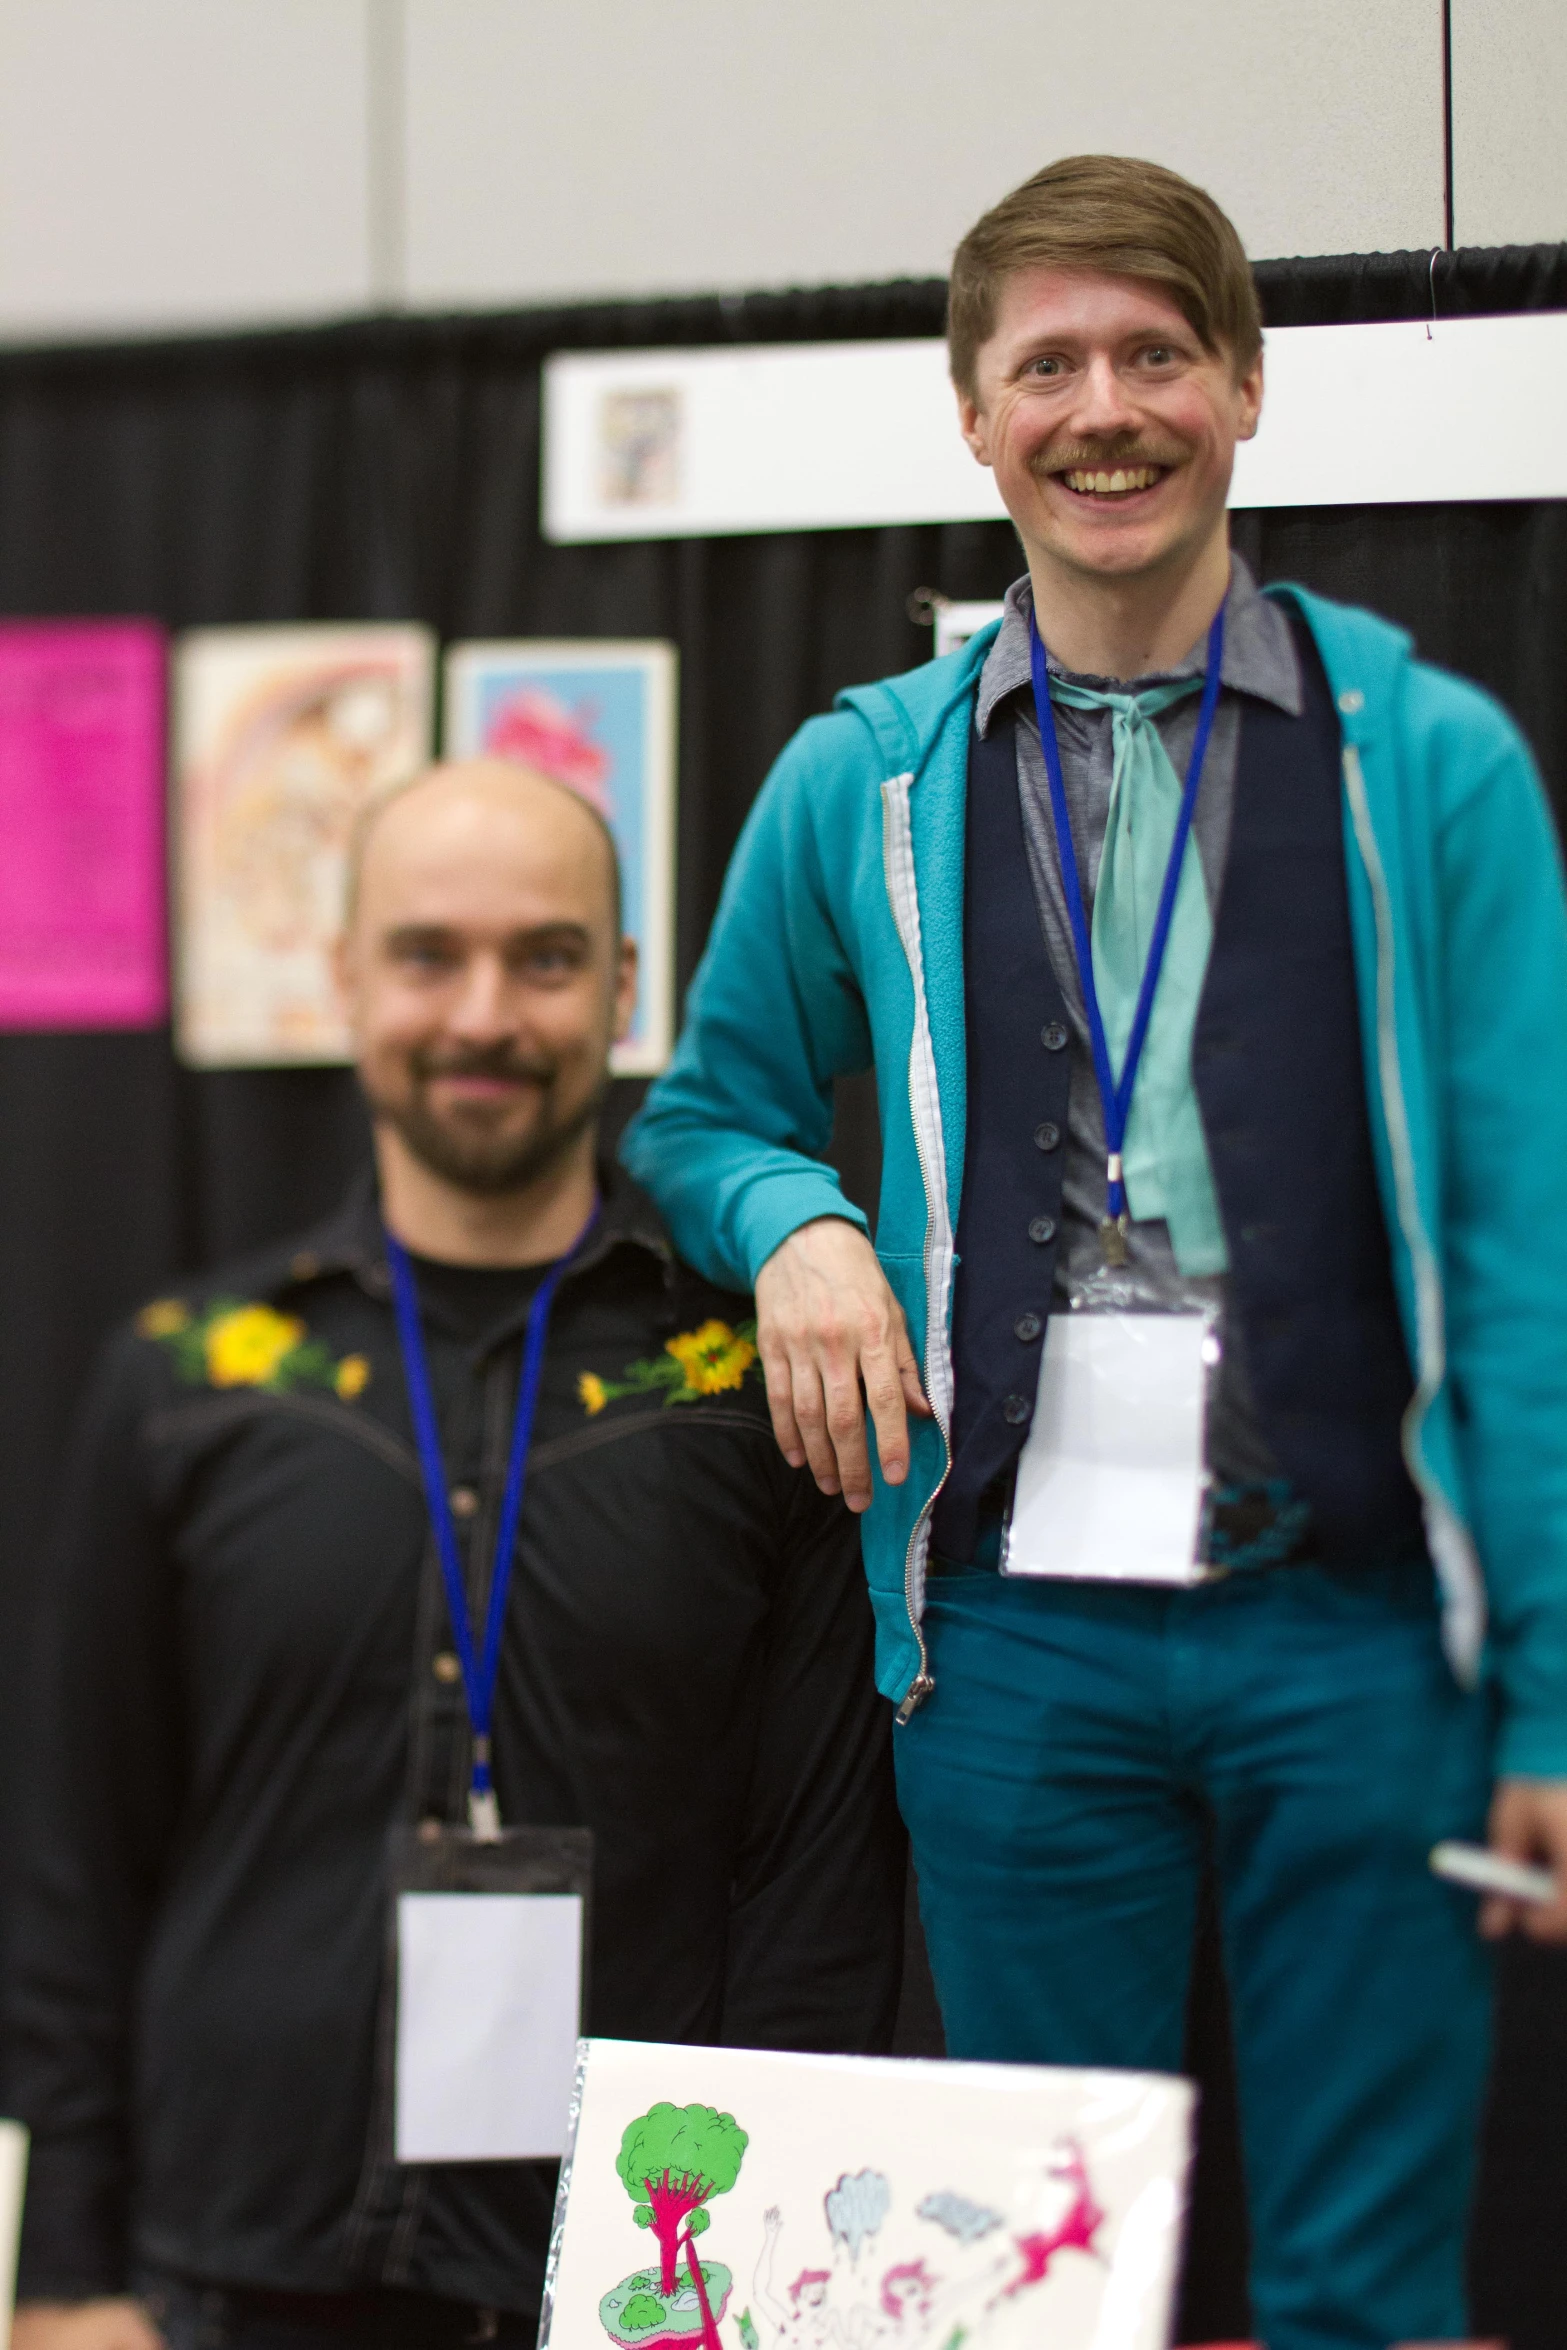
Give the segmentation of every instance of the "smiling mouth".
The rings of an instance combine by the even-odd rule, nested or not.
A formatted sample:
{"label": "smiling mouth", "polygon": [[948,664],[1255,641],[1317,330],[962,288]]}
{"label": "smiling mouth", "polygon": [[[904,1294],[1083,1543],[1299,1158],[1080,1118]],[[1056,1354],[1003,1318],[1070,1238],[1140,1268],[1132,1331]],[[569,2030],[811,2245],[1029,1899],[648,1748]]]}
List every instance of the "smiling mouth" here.
{"label": "smiling mouth", "polygon": [[1067,469],[1053,476],[1076,495],[1100,499],[1119,499],[1147,490],[1162,481],[1170,469],[1164,466],[1143,465],[1100,469]]}

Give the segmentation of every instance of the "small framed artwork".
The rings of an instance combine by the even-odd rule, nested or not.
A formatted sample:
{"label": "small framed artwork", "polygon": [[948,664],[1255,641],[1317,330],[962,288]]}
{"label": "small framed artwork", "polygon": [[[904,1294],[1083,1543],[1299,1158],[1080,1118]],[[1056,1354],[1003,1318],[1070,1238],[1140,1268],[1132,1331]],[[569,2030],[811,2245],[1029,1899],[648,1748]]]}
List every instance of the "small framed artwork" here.
{"label": "small framed artwork", "polygon": [[625,927],[638,946],[640,978],[637,1012],[630,1036],[615,1048],[611,1068],[619,1076],[649,1076],[664,1068],[672,1048],[674,1023],[675,748],[677,656],[673,646],[659,641],[518,641],[457,644],[446,655],[443,752],[447,758],[492,757],[517,761],[582,794],[605,818],[617,844],[623,877]]}
{"label": "small framed artwork", "polygon": [[605,506],[671,506],[679,496],[681,435],[684,408],[678,387],[641,386],[604,392],[600,409],[600,493]]}
{"label": "small framed artwork", "polygon": [[174,773],[177,884],[176,1040],[182,1059],[203,1067],[344,1062],[351,1049],[331,970],[331,951],[343,921],[347,853],[355,816],[370,796],[415,774],[432,754],[435,639],[418,625],[322,625],[199,630],[180,640],[175,660]]}
{"label": "small framed artwork", "polygon": [[580,2043],[574,2111],[547,2268],[539,2350],[640,2350],[661,2343],[706,2350],[1092,2350],[1163,2350],[1170,2338],[1191,2144],[1192,2088],[1178,2079],[1132,2072],[821,2056],[590,2040]]}

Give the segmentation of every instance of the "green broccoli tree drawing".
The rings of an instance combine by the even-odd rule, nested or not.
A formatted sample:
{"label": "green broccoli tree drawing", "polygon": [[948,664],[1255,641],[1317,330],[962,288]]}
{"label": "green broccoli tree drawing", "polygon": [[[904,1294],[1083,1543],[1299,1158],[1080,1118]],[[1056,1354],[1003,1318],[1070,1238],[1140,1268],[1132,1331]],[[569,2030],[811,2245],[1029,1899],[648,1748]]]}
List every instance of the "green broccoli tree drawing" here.
{"label": "green broccoli tree drawing", "polygon": [[[700,2304],[704,2350],[722,2350],[703,2267],[694,2250],[694,2238],[710,2226],[709,2200],[735,2186],[749,2137],[730,2115],[699,2103],[680,2107],[661,2101],[625,2129],[616,2169],[635,2207],[636,2224],[652,2230],[660,2250],[660,2294],[666,2304],[676,2294],[682,2250]],[[724,2271],[725,2296],[729,2280]]]}

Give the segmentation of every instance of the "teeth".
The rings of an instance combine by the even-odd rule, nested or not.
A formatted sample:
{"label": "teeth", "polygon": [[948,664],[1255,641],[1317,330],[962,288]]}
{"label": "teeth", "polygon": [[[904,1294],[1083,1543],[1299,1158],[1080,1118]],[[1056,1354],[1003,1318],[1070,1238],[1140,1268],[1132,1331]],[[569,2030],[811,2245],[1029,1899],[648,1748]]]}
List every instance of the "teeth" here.
{"label": "teeth", "polygon": [[1116,495],[1144,489],[1153,485],[1159,476],[1159,467],[1145,466],[1093,472],[1082,470],[1068,471],[1063,477],[1068,487],[1081,494]]}

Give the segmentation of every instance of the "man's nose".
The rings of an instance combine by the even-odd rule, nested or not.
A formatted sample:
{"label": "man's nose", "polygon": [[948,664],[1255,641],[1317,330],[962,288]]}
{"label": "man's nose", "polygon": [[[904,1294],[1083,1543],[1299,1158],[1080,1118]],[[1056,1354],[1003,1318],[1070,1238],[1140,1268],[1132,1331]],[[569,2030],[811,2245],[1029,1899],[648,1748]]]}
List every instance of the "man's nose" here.
{"label": "man's nose", "polygon": [[464,966],[461,983],[448,1010],[447,1023],[453,1032],[472,1039],[490,1040],[511,1030],[506,971],[499,955],[482,954],[470,957]]}
{"label": "man's nose", "polygon": [[1138,413],[1111,358],[1101,353],[1083,370],[1072,419],[1073,427],[1085,436],[1101,437],[1137,428]]}

